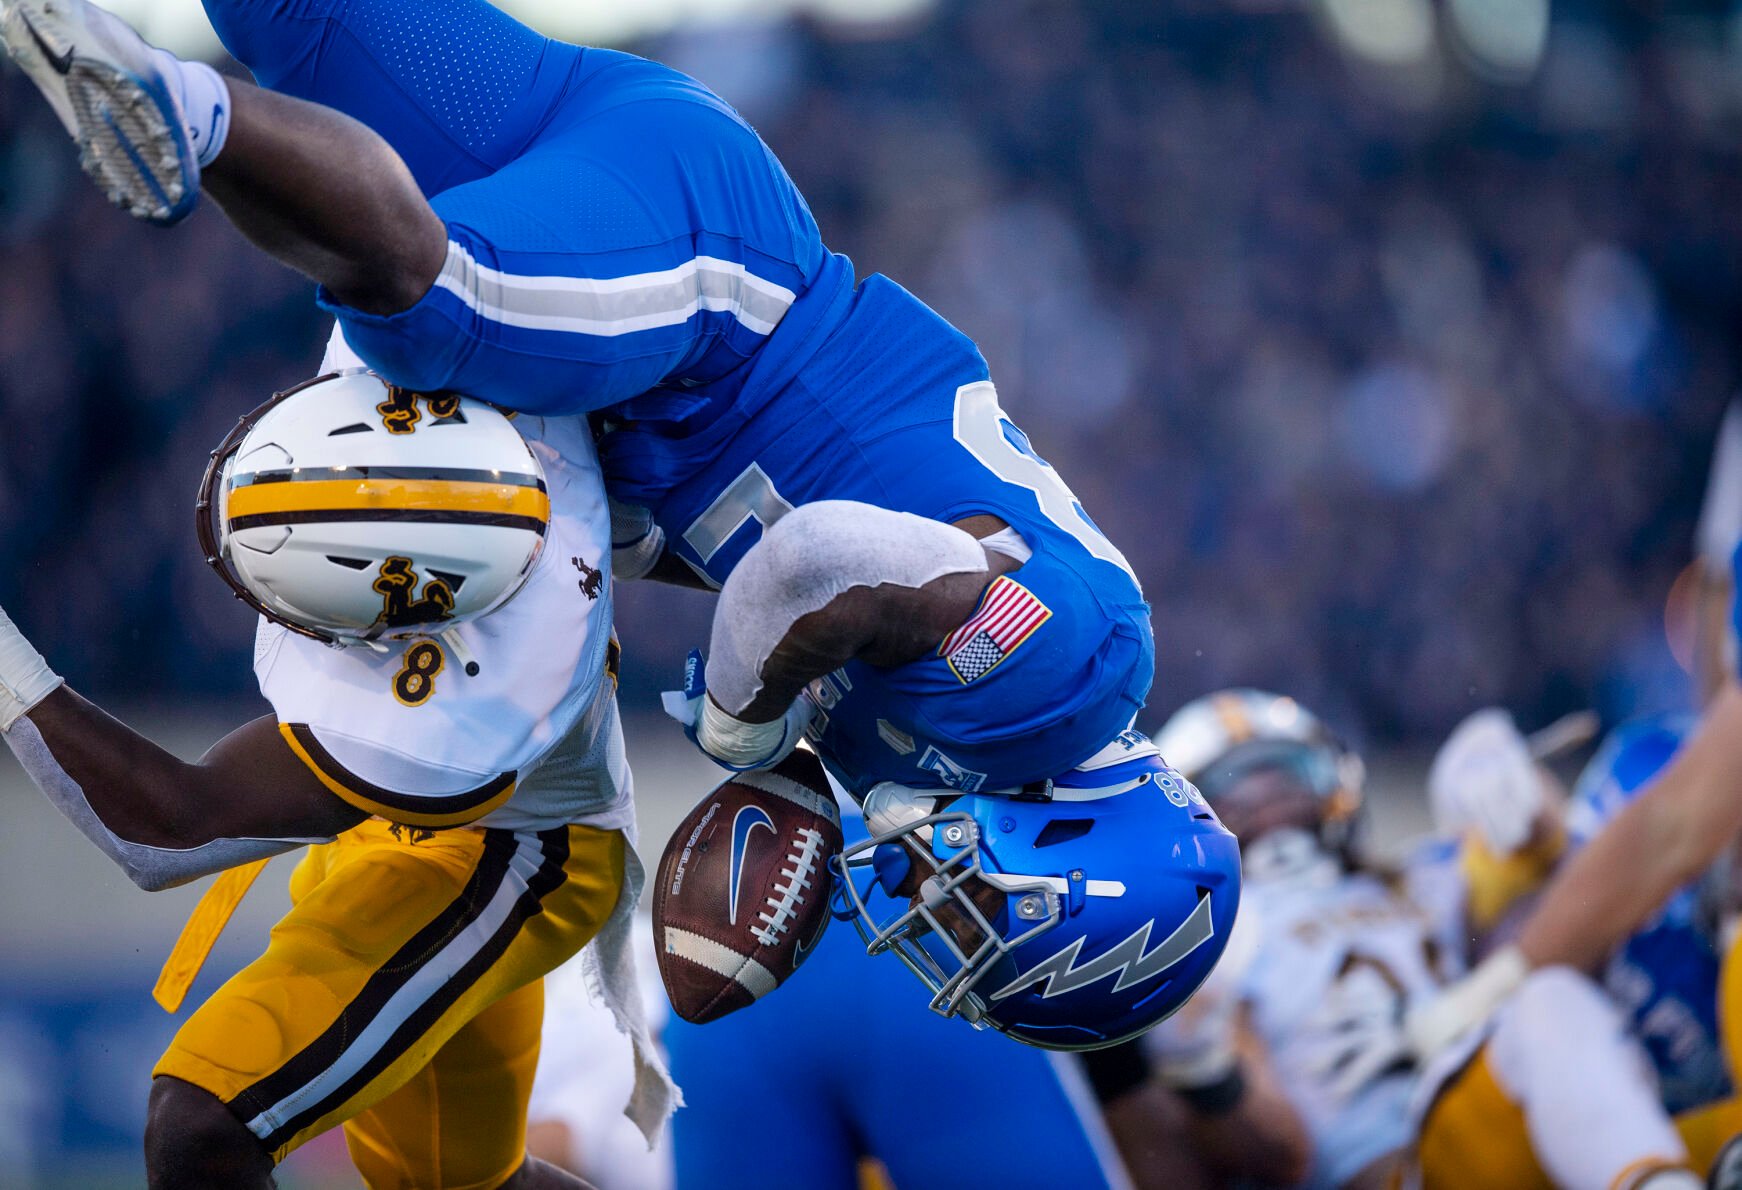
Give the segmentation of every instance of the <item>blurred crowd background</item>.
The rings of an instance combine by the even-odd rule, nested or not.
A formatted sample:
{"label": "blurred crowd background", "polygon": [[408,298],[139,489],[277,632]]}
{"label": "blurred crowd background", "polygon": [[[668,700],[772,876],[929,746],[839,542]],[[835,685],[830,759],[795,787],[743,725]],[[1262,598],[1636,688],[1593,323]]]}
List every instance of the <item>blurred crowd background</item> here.
{"label": "blurred crowd background", "polygon": [[[1733,2],[1327,0],[1321,5],[1130,0],[954,0],[871,27],[806,18],[683,29],[635,45],[707,80],[743,109],[797,177],[833,247],[913,288],[982,344],[1006,405],[1135,565],[1153,602],[1159,649],[1154,721],[1191,696],[1232,681],[1296,692],[1369,744],[1428,740],[1471,707],[1500,700],[1531,722],[1585,704],[1616,714],[1681,697],[1662,626],[1665,595],[1688,553],[1712,432],[1741,375],[1742,18]],[[210,208],[172,234],[137,225],[107,208],[83,179],[47,108],[12,70],[0,72],[0,550],[0,599],[75,685],[138,703],[228,698],[249,690],[250,617],[203,567],[191,532],[191,500],[206,453],[241,411],[314,370],[326,329],[303,281],[250,250]],[[706,599],[634,588],[619,596],[630,706],[671,681],[687,648],[706,639]]]}
{"label": "blurred crowd background", "polygon": [[[1415,759],[1468,710],[1499,701],[1528,729],[1576,707],[1617,718],[1688,697],[1665,632],[1665,599],[1687,562],[1714,431],[1742,372],[1742,0],[637,0],[502,0],[555,34],[622,9],[644,32],[630,46],[689,70],[739,105],[797,177],[833,247],[917,291],[982,344],[1008,409],[1136,566],[1155,609],[1159,665],[1146,730],[1186,700],[1230,682],[1297,694],[1380,759],[1380,815],[1418,811]],[[145,715],[144,726],[190,755],[236,721],[251,695],[251,617],[201,563],[191,509],[205,457],[241,412],[314,371],[328,330],[305,282],[254,252],[209,208],[171,234],[134,224],[98,199],[48,109],[15,71],[0,67],[0,602],[77,688]],[[133,1185],[146,1068],[173,1026],[143,996],[197,889],[142,899],[4,763],[0,841],[0,979],[0,1185]],[[619,592],[626,710],[647,713],[707,631],[708,597],[642,586]],[[666,724],[630,722],[649,851],[705,780]],[[252,896],[207,979],[250,957],[280,904]],[[191,9],[194,0],[116,0],[130,16]]]}

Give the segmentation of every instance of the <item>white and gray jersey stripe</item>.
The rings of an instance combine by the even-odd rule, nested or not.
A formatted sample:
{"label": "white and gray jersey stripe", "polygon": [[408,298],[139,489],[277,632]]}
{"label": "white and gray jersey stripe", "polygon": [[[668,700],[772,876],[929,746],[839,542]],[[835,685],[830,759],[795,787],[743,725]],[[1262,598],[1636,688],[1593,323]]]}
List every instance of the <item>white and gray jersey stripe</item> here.
{"label": "white and gray jersey stripe", "polygon": [[792,290],[750,272],[740,263],[701,255],[670,269],[609,278],[593,278],[556,275],[532,276],[507,273],[481,264],[459,243],[450,240],[444,266],[434,285],[448,292],[485,319],[513,327],[611,337],[684,323],[701,311],[728,313],[750,331],[763,335],[771,334],[797,298]]}

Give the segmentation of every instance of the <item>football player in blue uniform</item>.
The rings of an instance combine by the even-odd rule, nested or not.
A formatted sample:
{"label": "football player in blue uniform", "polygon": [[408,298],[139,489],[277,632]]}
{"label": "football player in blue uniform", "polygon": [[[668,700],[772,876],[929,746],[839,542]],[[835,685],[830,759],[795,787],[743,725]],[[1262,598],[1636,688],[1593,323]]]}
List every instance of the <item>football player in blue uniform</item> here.
{"label": "football player in blue uniform", "polygon": [[157,223],[183,218],[203,187],[254,243],[316,280],[351,349],[389,382],[411,391],[453,390],[527,413],[595,415],[618,524],[613,571],[620,577],[680,576],[721,590],[705,673],[698,657],[673,708],[708,755],[739,770],[774,765],[807,731],[874,829],[847,892],[873,950],[897,952],[932,987],[934,1007],[1058,1048],[1102,1045],[1139,1032],[1186,999],[1220,954],[1238,899],[1237,847],[1194,790],[1127,728],[1150,684],[1154,649],[1146,605],[1129,565],[999,406],[985,362],[971,342],[897,284],[876,275],[856,285],[851,261],[825,249],[809,210],[773,154],[727,104],[690,78],[631,55],[549,41],[480,0],[209,0],[207,10],[226,45],[264,86],[236,82],[147,46],[127,26],[84,0],[0,0],[0,36],[79,141],[86,170],[117,203]]}
{"label": "football player in blue uniform", "polygon": [[[1720,865],[1675,892],[1652,919],[1620,945],[1602,969],[1601,983],[1624,1013],[1655,1068],[1666,1109],[1673,1115],[1729,1097],[1732,1085],[1723,1054],[1718,1019],[1722,882],[1728,872]],[[1694,726],[1691,714],[1668,714],[1631,721],[1612,731],[1580,776],[1568,812],[1568,832],[1573,846],[1583,846],[1598,835],[1671,761]]]}
{"label": "football player in blue uniform", "polygon": [[[1412,1043],[1420,1054],[1434,1054],[1488,1018],[1534,969],[1557,965],[1595,969],[1736,844],[1742,828],[1742,746],[1742,692],[1731,660],[1726,661],[1694,728],[1666,764],[1597,834],[1559,869],[1520,928],[1516,943],[1501,949],[1408,1022]],[[1742,632],[1742,605],[1732,593],[1732,633]],[[1733,942],[1726,956],[1726,970],[1742,971],[1729,957],[1738,953]],[[1742,556],[1740,549],[1730,560],[1733,571]]]}
{"label": "football player in blue uniform", "polygon": [[[1124,1190],[1131,1184],[1107,1133],[1091,1088],[1073,1056],[1011,1045],[994,1035],[964,1029],[927,1011],[905,988],[906,978],[892,964],[866,964],[850,930],[825,932],[801,977],[780,993],[780,1011],[742,1011],[700,1026],[674,1018],[663,1031],[674,1077],[685,1089],[686,1106],[672,1122],[678,1185],[737,1190],[803,1186],[812,1190],[857,1190],[863,1161],[877,1161],[897,1188],[934,1185],[965,1151],[974,1152],[973,1177],[977,1184],[1002,1187],[1070,1187],[1074,1190]],[[931,1068],[963,1072],[996,1094],[956,1096],[947,1129],[914,1128],[908,1093],[916,1054]],[[744,1140],[779,1119],[782,1138],[747,1161]],[[842,820],[850,842],[865,840],[864,822],[849,809]]]}

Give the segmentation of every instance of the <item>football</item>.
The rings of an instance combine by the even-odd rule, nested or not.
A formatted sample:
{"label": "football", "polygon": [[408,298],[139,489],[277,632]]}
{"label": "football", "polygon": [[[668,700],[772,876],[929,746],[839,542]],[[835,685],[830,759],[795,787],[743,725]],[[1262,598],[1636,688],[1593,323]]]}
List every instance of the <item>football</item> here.
{"label": "football", "polygon": [[843,847],[840,815],[821,763],[813,753],[799,749],[770,771],[739,774],[714,789],[689,813],[668,842],[658,868],[652,912],[660,973],[675,1012],[688,1022],[705,1023],[747,1006],[783,983],[814,950],[830,919],[831,860]]}

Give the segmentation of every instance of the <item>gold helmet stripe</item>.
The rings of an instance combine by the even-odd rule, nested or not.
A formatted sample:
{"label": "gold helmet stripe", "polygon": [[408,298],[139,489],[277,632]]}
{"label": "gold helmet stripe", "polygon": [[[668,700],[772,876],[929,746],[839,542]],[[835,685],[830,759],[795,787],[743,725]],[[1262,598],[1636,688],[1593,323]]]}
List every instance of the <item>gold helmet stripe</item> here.
{"label": "gold helmet stripe", "polygon": [[537,488],[498,483],[395,479],[358,479],[258,484],[237,488],[229,493],[225,510],[234,530],[241,521],[258,524],[320,519],[307,514],[334,512],[399,514],[408,512],[466,514],[508,518],[548,523],[551,504],[547,493]]}

